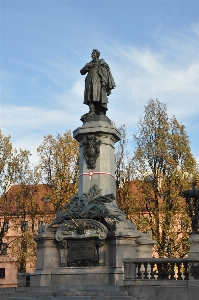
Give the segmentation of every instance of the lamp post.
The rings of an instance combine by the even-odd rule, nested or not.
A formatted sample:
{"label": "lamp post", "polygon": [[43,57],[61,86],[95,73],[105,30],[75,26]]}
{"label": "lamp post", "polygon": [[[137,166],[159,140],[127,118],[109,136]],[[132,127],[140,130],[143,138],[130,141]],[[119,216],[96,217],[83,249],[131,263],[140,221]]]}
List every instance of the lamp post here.
{"label": "lamp post", "polygon": [[190,261],[190,276],[191,276],[195,279],[199,279],[199,227],[199,190],[198,190],[196,185],[196,181],[193,181],[193,186],[191,190],[186,190],[182,192],[181,196],[185,198],[187,203],[188,213],[191,219],[192,227],[192,231],[191,235],[189,239],[190,247],[190,249],[188,253],[188,258]]}
{"label": "lamp post", "polygon": [[181,193],[181,196],[186,199],[187,209],[188,207],[188,213],[191,220],[192,228],[192,234],[199,234],[199,195],[199,189],[198,191],[195,181],[191,190],[186,190]]}

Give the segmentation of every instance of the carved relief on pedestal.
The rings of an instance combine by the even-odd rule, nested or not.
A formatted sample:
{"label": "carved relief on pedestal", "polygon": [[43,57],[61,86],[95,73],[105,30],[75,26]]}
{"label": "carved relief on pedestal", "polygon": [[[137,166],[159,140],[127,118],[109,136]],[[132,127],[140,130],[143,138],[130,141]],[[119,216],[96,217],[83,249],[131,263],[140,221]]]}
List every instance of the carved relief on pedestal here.
{"label": "carved relief on pedestal", "polygon": [[78,219],[80,220],[74,219],[76,220],[70,220],[60,225],[56,232],[55,236],[56,240],[60,242],[64,239],[74,238],[78,239],[89,238],[97,238],[101,240],[104,240],[107,236],[108,231],[106,227],[101,223],[92,219]]}
{"label": "carved relief on pedestal", "polygon": [[90,219],[80,220],[74,219],[76,220],[70,220],[60,225],[55,234],[55,238],[58,242],[60,261],[60,267],[77,267],[105,265],[105,258],[103,255],[104,250],[102,248],[105,244],[105,240],[107,236],[108,231],[106,227],[101,223],[97,221]]}
{"label": "carved relief on pedestal", "polygon": [[83,142],[82,144],[84,148],[83,153],[84,157],[86,161],[87,168],[90,169],[95,169],[96,165],[96,161],[99,155],[100,151],[100,146],[102,142],[99,140],[98,142],[96,136],[92,135],[87,135],[89,136],[84,137]]}

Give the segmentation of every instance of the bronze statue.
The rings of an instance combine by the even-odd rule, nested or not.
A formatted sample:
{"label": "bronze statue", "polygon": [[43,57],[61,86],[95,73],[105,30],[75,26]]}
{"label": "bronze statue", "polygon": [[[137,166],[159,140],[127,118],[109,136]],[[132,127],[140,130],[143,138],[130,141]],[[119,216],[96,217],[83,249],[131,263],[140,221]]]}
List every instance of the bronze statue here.
{"label": "bronze statue", "polygon": [[111,90],[115,87],[115,83],[108,65],[103,59],[99,59],[100,53],[97,49],[93,49],[91,56],[92,57],[92,61],[86,64],[80,71],[81,75],[88,73],[85,79],[84,103],[90,107],[89,115],[106,115],[108,99],[108,97],[111,93]]}

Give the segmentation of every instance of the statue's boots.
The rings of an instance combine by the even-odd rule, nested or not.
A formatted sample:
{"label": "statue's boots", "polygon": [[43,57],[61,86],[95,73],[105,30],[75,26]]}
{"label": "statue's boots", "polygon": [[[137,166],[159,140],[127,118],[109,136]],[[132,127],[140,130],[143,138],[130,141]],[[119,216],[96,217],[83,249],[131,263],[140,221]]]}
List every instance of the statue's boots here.
{"label": "statue's boots", "polygon": [[107,109],[106,108],[102,106],[100,102],[98,102],[97,105],[97,113],[100,115],[106,115],[106,111]]}
{"label": "statue's boots", "polygon": [[95,105],[94,104],[90,104],[89,107],[90,108],[89,115],[95,115]]}

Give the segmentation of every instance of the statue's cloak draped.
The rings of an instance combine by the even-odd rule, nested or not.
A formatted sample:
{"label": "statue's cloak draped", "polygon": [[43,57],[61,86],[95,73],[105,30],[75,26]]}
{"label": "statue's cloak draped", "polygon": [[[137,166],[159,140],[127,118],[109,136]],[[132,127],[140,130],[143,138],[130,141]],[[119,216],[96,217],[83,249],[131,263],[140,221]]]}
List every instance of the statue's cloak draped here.
{"label": "statue's cloak draped", "polygon": [[85,104],[89,105],[91,101],[96,102],[100,102],[102,106],[106,108],[108,101],[107,95],[111,94],[111,90],[115,87],[115,83],[108,65],[104,60],[105,59],[101,59],[97,61],[93,67],[89,68],[88,68],[86,64],[85,67],[80,70],[81,74],[86,74],[88,71],[88,73],[85,79],[84,103]]}

